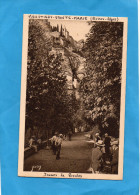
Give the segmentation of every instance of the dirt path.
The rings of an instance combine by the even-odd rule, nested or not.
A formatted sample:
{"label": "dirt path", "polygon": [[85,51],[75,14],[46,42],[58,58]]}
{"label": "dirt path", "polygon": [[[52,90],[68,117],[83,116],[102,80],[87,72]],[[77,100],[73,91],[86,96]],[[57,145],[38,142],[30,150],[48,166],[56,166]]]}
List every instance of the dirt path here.
{"label": "dirt path", "polygon": [[33,155],[25,160],[25,165],[24,170],[26,171],[30,171],[32,168],[32,166],[36,166],[37,165],[41,166],[41,170],[39,171],[48,172],[63,172],[82,173],[86,173],[88,168],[89,168],[91,156],[91,149],[89,145],[87,144],[86,139],[84,135],[84,133],[78,133],[74,135],[73,135],[71,141],[63,141],[61,152],[61,158],[60,160],[56,160],[56,156],[52,154],[52,150],[48,150],[44,149],[39,151],[38,153]]}

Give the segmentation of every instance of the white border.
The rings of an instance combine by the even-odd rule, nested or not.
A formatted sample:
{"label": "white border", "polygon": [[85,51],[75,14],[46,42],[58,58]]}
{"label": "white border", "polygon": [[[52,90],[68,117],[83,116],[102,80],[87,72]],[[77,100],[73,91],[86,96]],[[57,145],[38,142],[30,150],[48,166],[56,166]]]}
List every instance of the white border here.
{"label": "white border", "polygon": [[[138,0],[138,54],[139,58],[138,56],[139,61],[138,63],[139,65],[138,64],[139,71],[139,114],[140,112],[140,0]],[[140,122],[139,124],[139,195],[140,193]],[[140,115],[138,116],[140,117]],[[140,118],[138,119],[140,120]]]}
{"label": "white border", "polygon": [[[124,24],[123,39],[122,68],[122,72],[121,93],[121,102],[120,123],[120,130],[119,151],[119,162],[118,175],[108,174],[93,174],[73,173],[69,173],[51,172],[33,172],[23,171],[24,159],[24,152],[25,122],[25,117],[26,95],[26,89],[27,67],[27,62],[28,40],[28,31],[29,19],[30,17],[34,17],[40,19],[46,19],[46,17],[53,17],[48,19],[57,19],[61,17],[59,16],[49,15],[38,15],[26,14],[24,15],[23,28],[23,38],[22,59],[22,68],[21,89],[21,93],[20,114],[20,124],[19,145],[19,150],[18,171],[18,176],[33,177],[41,177],[62,178],[69,178],[90,179],[99,179],[118,180],[122,180],[123,178],[123,161],[124,139],[124,133],[125,111],[125,96],[126,74],[126,66],[127,44],[127,18],[119,17],[100,17],[82,16],[78,16],[81,17],[76,16],[61,16],[62,17],[66,20],[76,20],[99,21],[105,21],[107,22],[111,20],[114,22],[123,22]],[[61,177],[63,173],[64,177]]]}

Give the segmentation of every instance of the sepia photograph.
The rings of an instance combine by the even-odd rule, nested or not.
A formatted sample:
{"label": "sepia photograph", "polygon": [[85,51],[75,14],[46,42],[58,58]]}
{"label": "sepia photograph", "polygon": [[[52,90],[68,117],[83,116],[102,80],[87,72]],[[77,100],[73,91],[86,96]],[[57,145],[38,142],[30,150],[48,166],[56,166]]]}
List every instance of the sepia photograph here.
{"label": "sepia photograph", "polygon": [[99,179],[122,180],[123,176],[124,135],[125,111],[125,95],[126,73],[127,32],[127,18],[79,16],[31,15],[24,15],[23,24],[22,74],[21,81],[20,129],[19,138],[19,151],[18,176],[29,177],[73,178],[76,179]]}

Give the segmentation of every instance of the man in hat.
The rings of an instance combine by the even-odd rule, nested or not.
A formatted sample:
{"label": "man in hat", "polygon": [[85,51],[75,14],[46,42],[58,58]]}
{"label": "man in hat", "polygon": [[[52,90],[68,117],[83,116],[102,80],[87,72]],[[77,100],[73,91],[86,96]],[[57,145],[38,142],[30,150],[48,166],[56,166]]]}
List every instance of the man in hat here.
{"label": "man in hat", "polygon": [[55,142],[58,135],[58,132],[55,132],[54,136],[50,139],[51,141],[52,148],[54,156],[55,154],[56,156],[56,149]]}
{"label": "man in hat", "polygon": [[106,159],[108,159],[109,161],[110,157],[110,148],[111,144],[110,146],[111,139],[108,135],[108,133],[105,133],[105,140],[104,138],[105,149]]}
{"label": "man in hat", "polygon": [[119,144],[118,140],[113,142],[112,142],[111,146],[112,144],[112,161],[110,162],[112,174],[118,174],[118,153],[119,149],[118,146]]}
{"label": "man in hat", "polygon": [[92,172],[95,173],[99,173],[101,165],[102,151],[101,152],[102,147],[104,147],[103,141],[101,140],[100,140],[96,143],[96,147],[92,149],[92,153],[91,164]]}
{"label": "man in hat", "polygon": [[60,154],[62,142],[63,136],[64,135],[60,134],[56,137],[55,143],[56,151],[56,160],[59,160],[60,158]]}

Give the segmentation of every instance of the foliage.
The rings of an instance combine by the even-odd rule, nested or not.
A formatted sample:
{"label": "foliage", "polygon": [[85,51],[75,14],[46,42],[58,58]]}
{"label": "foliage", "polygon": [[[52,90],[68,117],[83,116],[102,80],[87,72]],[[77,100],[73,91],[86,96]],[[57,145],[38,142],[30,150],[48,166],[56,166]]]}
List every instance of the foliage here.
{"label": "foliage", "polygon": [[62,62],[63,62],[61,54],[51,54],[52,43],[52,39],[51,39],[49,26],[45,20],[30,20],[29,31],[28,49],[27,80],[27,86],[26,109],[26,129],[30,128],[33,130],[36,126],[38,130],[43,132],[46,134],[50,134],[56,130],[62,132],[68,130],[68,128],[64,128],[69,125],[70,121],[70,107],[71,97],[69,97],[67,93],[66,76],[62,68]]}
{"label": "foliage", "polygon": [[83,100],[85,107],[85,117],[91,123],[89,124],[94,124],[98,123],[103,132],[106,131],[115,136],[118,136],[119,132],[120,105],[121,81],[121,76],[122,54],[122,45],[123,27],[123,23],[107,22],[92,22],[88,25],[92,25],[89,33],[87,36],[86,42],[83,49],[83,53],[85,54],[86,61],[85,70],[86,74],[81,83],[80,87],[83,92]]}

